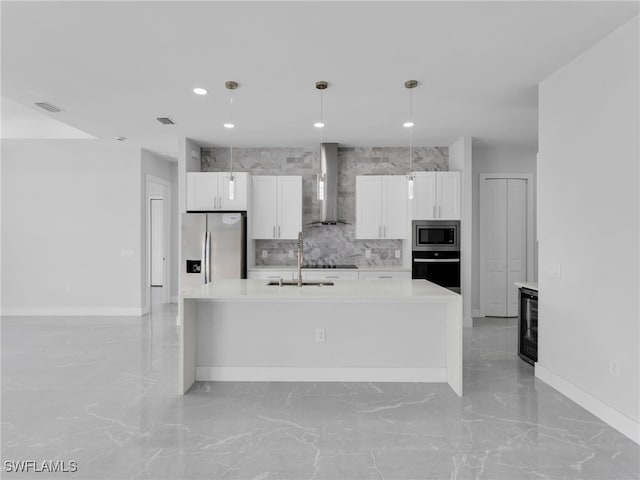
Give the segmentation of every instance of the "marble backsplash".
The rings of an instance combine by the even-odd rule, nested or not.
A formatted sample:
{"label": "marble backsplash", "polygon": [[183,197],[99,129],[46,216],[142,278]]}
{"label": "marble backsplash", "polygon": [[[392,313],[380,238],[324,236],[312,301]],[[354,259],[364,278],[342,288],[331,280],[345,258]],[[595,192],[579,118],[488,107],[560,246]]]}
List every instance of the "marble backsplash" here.
{"label": "marble backsplash", "polygon": [[[398,147],[373,147],[369,148],[339,148],[338,203],[338,217],[349,225],[314,226],[308,225],[321,218],[321,205],[317,198],[316,176],[320,171],[319,148],[234,148],[234,171],[245,171],[257,175],[301,175],[303,179],[303,223],[305,263],[354,264],[360,266],[402,266],[402,259],[395,258],[395,250],[402,250],[402,240],[355,240],[355,176],[368,174],[387,175],[407,174],[409,167],[408,148]],[[255,240],[255,265],[295,265],[297,259],[288,257],[289,250],[296,250],[296,242],[281,240]],[[448,147],[415,147],[413,151],[413,171],[448,171]],[[229,148],[202,148],[201,171],[229,171]],[[365,250],[371,250],[371,258],[365,258]],[[266,259],[261,256],[263,249],[269,253]]]}

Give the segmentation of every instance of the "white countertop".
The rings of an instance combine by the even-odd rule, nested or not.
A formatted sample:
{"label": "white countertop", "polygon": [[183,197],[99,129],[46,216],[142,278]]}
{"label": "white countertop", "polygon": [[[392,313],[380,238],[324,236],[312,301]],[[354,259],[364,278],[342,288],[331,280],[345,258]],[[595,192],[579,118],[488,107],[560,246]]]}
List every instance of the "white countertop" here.
{"label": "white countertop", "polygon": [[333,286],[306,286],[302,287],[292,286],[268,286],[266,280],[249,280],[225,279],[215,281],[198,289],[187,291],[182,294],[183,299],[251,301],[322,301],[327,300],[343,302],[366,300],[368,302],[422,302],[456,300],[462,297],[456,293],[425,280],[381,280],[374,282],[357,282],[346,280],[336,280]]}
{"label": "white countertop", "polygon": [[515,285],[522,288],[525,288],[533,290],[538,291],[538,283],[536,282],[515,282]]}

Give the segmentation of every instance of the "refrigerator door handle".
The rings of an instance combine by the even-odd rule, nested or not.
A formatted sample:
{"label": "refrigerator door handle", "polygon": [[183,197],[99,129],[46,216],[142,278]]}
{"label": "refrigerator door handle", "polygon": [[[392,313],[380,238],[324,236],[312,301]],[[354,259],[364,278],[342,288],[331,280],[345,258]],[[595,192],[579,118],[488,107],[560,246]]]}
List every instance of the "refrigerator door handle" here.
{"label": "refrigerator door handle", "polygon": [[206,264],[207,266],[206,259],[206,244],[207,234],[205,231],[202,235],[202,239],[201,246],[202,253],[201,257],[203,265],[202,264],[201,271],[203,280],[203,284],[206,283],[206,268],[207,270]]}
{"label": "refrigerator door handle", "polygon": [[211,234],[207,230],[206,235],[205,245],[206,243],[205,252],[205,284],[210,283],[211,281]]}

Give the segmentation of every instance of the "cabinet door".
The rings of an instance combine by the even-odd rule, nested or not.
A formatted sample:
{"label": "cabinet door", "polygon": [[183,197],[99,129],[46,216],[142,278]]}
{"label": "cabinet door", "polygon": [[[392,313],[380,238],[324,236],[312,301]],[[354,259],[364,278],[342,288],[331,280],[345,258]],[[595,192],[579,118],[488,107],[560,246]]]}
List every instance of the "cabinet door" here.
{"label": "cabinet door", "polygon": [[234,173],[235,181],[235,186],[234,199],[229,199],[229,187],[230,173],[219,173],[219,181],[220,203],[219,208],[223,210],[232,210],[236,211],[247,210],[247,202],[248,190],[247,186],[249,173],[243,172]]}
{"label": "cabinet door", "polygon": [[433,219],[436,218],[436,176],[435,172],[420,172],[415,174],[414,185],[414,197],[412,201],[412,219],[421,220]]}
{"label": "cabinet door", "polygon": [[278,181],[277,220],[276,233],[277,239],[297,239],[299,231],[302,231],[302,176],[279,176]]}
{"label": "cabinet door", "polygon": [[289,281],[293,279],[293,270],[274,270],[267,269],[263,270],[248,270],[248,279],[274,280],[278,280],[281,278]]}
{"label": "cabinet door", "polygon": [[407,184],[407,177],[403,175],[383,176],[382,179],[382,238],[393,239],[404,239],[408,237],[409,229],[407,222],[407,205],[408,201]]}
{"label": "cabinet door", "polygon": [[382,232],[382,219],[381,210],[382,206],[381,189],[381,176],[367,175],[365,176],[356,176],[356,239],[374,239],[381,238]]}
{"label": "cabinet door", "polygon": [[187,172],[187,211],[209,211],[217,208],[218,188],[218,174],[214,172]]}
{"label": "cabinet door", "polygon": [[437,194],[438,214],[438,218],[450,220],[454,219],[459,220],[461,216],[461,176],[460,172],[438,172],[436,176],[437,184],[436,188]]}
{"label": "cabinet door", "polygon": [[396,280],[411,280],[411,272],[407,271],[374,271],[376,272],[370,271],[369,272],[363,271],[359,271],[359,280],[387,280],[391,279]]}
{"label": "cabinet door", "polygon": [[251,214],[252,230],[252,239],[272,239],[276,238],[277,198],[277,176],[252,176],[252,183],[253,190],[252,195],[252,210]]}
{"label": "cabinet door", "polygon": [[310,280],[320,281],[324,280],[328,281],[339,280],[358,280],[358,271],[348,272],[329,272],[302,270],[302,275],[303,281]]}

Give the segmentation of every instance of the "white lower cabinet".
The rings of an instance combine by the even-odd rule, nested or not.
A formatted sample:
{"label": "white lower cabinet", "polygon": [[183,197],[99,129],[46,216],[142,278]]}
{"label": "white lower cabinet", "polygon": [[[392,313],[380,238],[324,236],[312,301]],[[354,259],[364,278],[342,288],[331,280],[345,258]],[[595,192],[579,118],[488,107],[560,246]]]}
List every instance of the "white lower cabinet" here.
{"label": "white lower cabinet", "polygon": [[[378,270],[374,271],[352,270],[346,270],[318,269],[302,269],[302,276],[304,281],[322,281],[345,280],[389,280],[387,279],[402,280],[411,279],[411,271],[386,271]],[[259,269],[261,270],[248,270],[248,279],[278,280],[281,278],[284,280],[293,280],[297,279],[297,270]]]}
{"label": "white lower cabinet", "polygon": [[248,279],[278,280],[281,278],[284,280],[293,280],[294,272],[293,270],[272,270],[248,270]]}
{"label": "white lower cabinet", "polygon": [[[336,280],[358,280],[358,270],[350,271],[342,271],[338,272],[334,271],[316,271],[302,270],[302,276],[303,280],[312,280],[316,281],[323,280],[329,281]],[[293,275],[297,278],[297,272]]]}
{"label": "white lower cabinet", "polygon": [[399,280],[410,280],[412,276],[410,271],[359,271],[358,275],[360,280],[386,280],[390,279]]}

